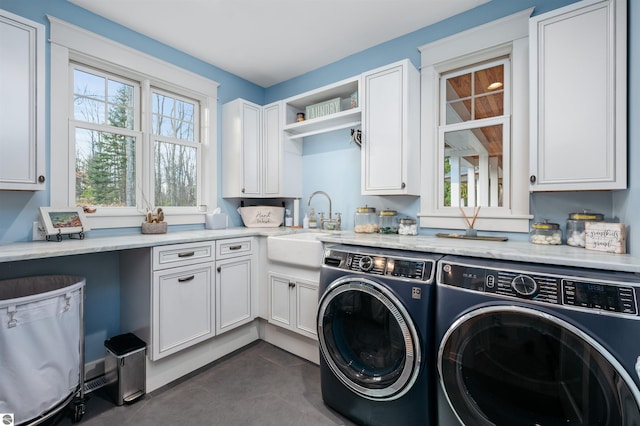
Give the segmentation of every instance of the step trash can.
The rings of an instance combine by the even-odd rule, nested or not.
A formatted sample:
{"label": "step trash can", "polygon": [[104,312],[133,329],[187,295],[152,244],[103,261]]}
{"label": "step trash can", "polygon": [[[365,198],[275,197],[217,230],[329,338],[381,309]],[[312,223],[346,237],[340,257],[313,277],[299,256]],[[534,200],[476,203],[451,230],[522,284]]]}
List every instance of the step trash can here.
{"label": "step trash can", "polygon": [[42,423],[66,408],[73,409],[73,421],[79,421],[85,411],[84,386],[84,297],[85,277],[70,275],[45,275],[2,280],[0,283],[0,413],[11,414],[16,425],[34,425]]}
{"label": "step trash can", "polygon": [[108,391],[117,405],[130,404],[140,400],[146,393],[146,343],[132,333],[126,333],[106,340],[104,344],[106,349],[107,354],[105,360],[105,375]]}

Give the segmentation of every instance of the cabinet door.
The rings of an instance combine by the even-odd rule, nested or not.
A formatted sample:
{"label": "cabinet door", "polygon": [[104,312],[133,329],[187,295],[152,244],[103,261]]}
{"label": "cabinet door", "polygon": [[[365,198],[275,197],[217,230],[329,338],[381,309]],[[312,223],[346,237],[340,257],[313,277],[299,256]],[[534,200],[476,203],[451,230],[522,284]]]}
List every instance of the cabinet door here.
{"label": "cabinet door", "polygon": [[281,152],[282,145],[281,141],[282,137],[282,133],[280,123],[280,105],[277,103],[265,107],[263,111],[263,164],[262,162],[263,170],[263,195],[269,197],[274,197],[280,195],[280,178],[282,153]]}
{"label": "cabinet door", "polygon": [[236,327],[249,322],[253,319],[251,307],[251,300],[252,296],[251,285],[252,276],[251,272],[252,268],[252,258],[246,256],[217,262],[216,299],[216,330],[218,334],[232,329]]}
{"label": "cabinet door", "polygon": [[243,176],[243,189],[242,191],[245,196],[256,196],[261,195],[261,181],[260,177],[261,169],[261,108],[248,103],[243,105],[242,118],[242,140]]}
{"label": "cabinet door", "polygon": [[173,268],[154,273],[152,296],[152,347],[151,360],[157,360],[214,336],[215,332],[213,307],[215,307],[212,270],[213,263],[205,263],[199,265]]}
{"label": "cabinet door", "polygon": [[582,1],[533,18],[530,22],[530,45],[532,81],[531,98],[531,156],[530,189],[534,191],[622,189],[626,187],[626,1]]}
{"label": "cabinet door", "polygon": [[45,72],[45,30],[44,26],[5,11],[0,10],[0,189],[13,190],[41,190],[45,188],[44,140]]}
{"label": "cabinet door", "polygon": [[237,99],[223,105],[222,112],[222,191],[223,197],[256,197],[260,195],[261,153],[260,149],[261,139],[261,118],[262,110],[260,106],[242,99]]}
{"label": "cabinet door", "polygon": [[399,195],[418,194],[419,170],[417,162],[420,156],[419,145],[419,77],[416,69],[406,60],[392,65],[363,74],[364,96],[362,160],[362,193],[368,195]]}
{"label": "cabinet door", "polygon": [[318,299],[318,284],[310,281],[296,279],[295,283],[296,311],[296,331],[308,337],[317,339],[317,334],[316,319]]}
{"label": "cabinet door", "polygon": [[293,308],[291,295],[291,288],[295,285],[289,276],[274,274],[269,274],[269,288],[270,292],[269,303],[269,322],[286,328],[291,329],[293,324],[292,319],[294,313]]}

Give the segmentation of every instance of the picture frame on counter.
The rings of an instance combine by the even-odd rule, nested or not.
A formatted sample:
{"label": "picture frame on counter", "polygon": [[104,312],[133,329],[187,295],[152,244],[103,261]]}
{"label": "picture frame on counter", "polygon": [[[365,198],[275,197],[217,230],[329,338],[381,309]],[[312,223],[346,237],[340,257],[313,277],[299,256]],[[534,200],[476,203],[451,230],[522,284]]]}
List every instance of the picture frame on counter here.
{"label": "picture frame on counter", "polygon": [[40,207],[40,219],[48,240],[54,235],[60,241],[62,235],[78,234],[81,240],[84,238],[84,233],[90,230],[86,217],[82,208],[78,207],[59,208],[45,207]]}

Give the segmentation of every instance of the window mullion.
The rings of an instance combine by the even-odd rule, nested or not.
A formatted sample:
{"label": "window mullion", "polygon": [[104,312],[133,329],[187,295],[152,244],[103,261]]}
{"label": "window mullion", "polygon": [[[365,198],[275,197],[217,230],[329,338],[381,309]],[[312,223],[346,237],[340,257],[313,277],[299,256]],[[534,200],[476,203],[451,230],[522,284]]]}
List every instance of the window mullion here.
{"label": "window mullion", "polygon": [[153,168],[154,156],[151,122],[152,124],[151,116],[152,112],[151,103],[151,83],[148,79],[141,82],[140,111],[140,123],[142,134],[141,153],[139,161],[136,162],[137,168],[140,172],[138,176],[138,180],[137,185],[139,193],[139,205],[143,210],[155,208],[154,179]]}

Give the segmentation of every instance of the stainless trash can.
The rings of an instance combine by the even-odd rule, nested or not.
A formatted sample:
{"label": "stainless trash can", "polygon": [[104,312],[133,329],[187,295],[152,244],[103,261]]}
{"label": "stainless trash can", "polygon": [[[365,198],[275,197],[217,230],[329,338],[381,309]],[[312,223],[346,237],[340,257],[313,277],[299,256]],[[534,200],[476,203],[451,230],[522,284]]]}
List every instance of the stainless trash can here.
{"label": "stainless trash can", "polygon": [[139,400],[146,394],[146,343],[130,332],[110,338],[104,342],[107,353],[105,360],[105,374],[108,390],[117,405],[130,404]]}

